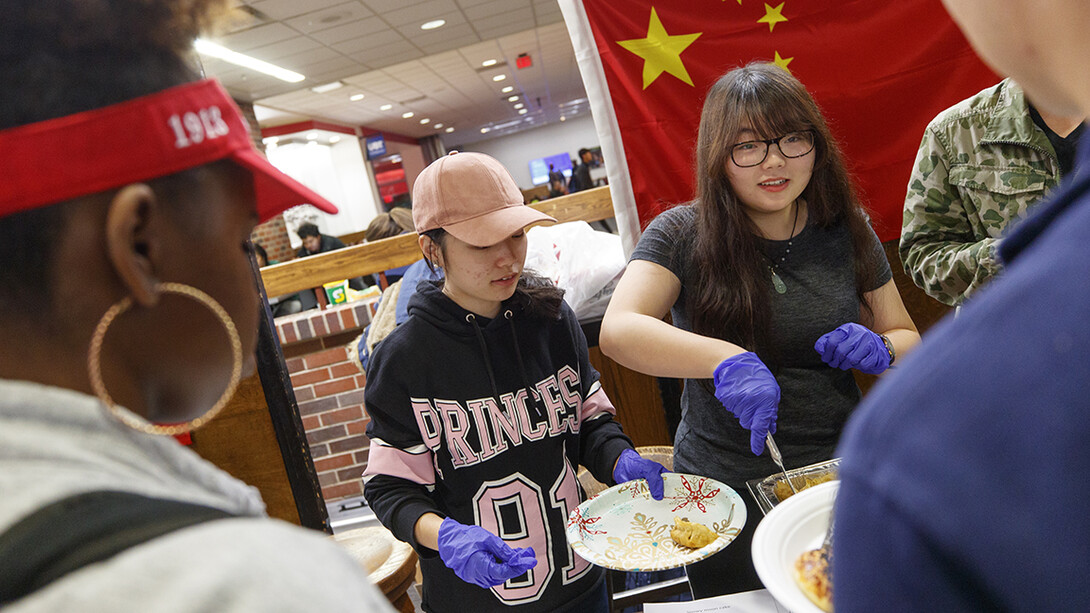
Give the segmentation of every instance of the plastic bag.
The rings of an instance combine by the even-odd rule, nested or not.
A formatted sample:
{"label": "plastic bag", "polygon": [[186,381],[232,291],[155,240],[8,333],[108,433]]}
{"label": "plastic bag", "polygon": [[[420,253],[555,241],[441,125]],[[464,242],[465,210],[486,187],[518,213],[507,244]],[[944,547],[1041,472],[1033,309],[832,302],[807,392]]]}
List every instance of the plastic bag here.
{"label": "plastic bag", "polygon": [[620,237],[610,233],[593,230],[587,222],[579,221],[547,226],[535,226],[527,232],[528,244],[525,268],[532,270],[556,283],[565,293],[564,298],[581,322],[597,320],[603,316],[611,296],[624,271],[626,264]]}

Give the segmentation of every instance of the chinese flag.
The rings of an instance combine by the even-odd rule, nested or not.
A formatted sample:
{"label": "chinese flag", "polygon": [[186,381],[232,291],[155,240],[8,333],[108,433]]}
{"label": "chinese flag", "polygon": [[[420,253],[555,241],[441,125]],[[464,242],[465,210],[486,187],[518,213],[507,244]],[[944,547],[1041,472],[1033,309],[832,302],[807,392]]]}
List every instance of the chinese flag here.
{"label": "chinese flag", "polygon": [[[801,80],[817,101],[841,145],[878,235],[884,241],[898,238],[910,170],[925,127],[938,112],[1000,80],[976,56],[938,0],[783,0],[774,5],[755,0],[679,0],[652,2],[645,0],[591,0],[578,7],[564,7],[578,57],[581,51],[598,54],[610,99],[596,109],[596,124],[611,125],[597,115],[600,108],[614,113],[641,228],[664,209],[693,199],[694,147],[705,92],[726,71],[751,61],[773,61]],[[571,21],[584,15],[592,34],[591,49],[582,49]],[[581,62],[590,97],[595,95],[586,63]]]}

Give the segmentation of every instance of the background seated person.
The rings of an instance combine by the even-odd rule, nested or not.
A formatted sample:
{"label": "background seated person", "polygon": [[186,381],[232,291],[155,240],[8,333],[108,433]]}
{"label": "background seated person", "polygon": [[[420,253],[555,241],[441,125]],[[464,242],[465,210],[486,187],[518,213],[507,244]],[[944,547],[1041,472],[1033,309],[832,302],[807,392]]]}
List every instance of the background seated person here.
{"label": "background seated person", "polygon": [[[268,297],[271,310],[274,317],[301,312],[302,306],[298,294],[292,294],[285,297]],[[267,252],[261,244],[253,242],[254,255],[259,268],[278,263],[277,261],[269,261]]]}
{"label": "background seated person", "polygon": [[[372,242],[415,231],[412,221],[412,214],[410,210],[402,207],[396,207],[388,212],[380,213],[369,224],[364,237],[366,242]],[[384,271],[387,284],[392,284],[401,278],[409,266],[403,266]]]}
{"label": "background seated person", "polygon": [[[296,231],[302,241],[302,246],[297,252],[297,257],[304,257],[336,250],[347,246],[339,239],[332,236],[321,234],[317,226],[312,223],[302,223]],[[317,299],[313,290],[303,290],[296,295],[302,306],[302,310],[312,309],[318,306]],[[374,279],[369,276],[349,279],[349,285],[353,290],[362,291],[367,287],[375,284]]]}

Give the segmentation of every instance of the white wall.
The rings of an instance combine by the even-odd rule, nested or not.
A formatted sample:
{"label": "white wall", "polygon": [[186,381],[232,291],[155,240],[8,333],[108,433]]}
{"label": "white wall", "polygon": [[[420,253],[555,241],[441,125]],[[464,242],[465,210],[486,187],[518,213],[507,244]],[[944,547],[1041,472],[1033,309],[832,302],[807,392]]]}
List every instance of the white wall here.
{"label": "white wall", "polygon": [[[293,143],[267,148],[267,157],[273,165],[337,205],[340,212],[336,215],[330,215],[311,208],[315,222],[322,233],[335,236],[364,230],[379,210],[372,180],[369,176],[370,166],[365,164],[359,140],[346,134],[338,143],[331,145],[313,143],[303,144]],[[289,222],[289,235],[293,247],[298,247],[299,239],[294,233],[294,228]]]}
{"label": "white wall", "polygon": [[346,135],[338,142],[330,147],[332,160],[337,178],[345,195],[345,206],[340,210],[351,218],[351,230],[335,233],[342,234],[364,230],[381,209],[378,203],[378,195],[374,185],[371,167],[365,160],[361,141],[353,136]]}
{"label": "white wall", "polygon": [[599,145],[597,133],[591,115],[587,113],[581,116],[570,118],[565,121],[491,140],[480,141],[461,146],[460,150],[481,152],[490,155],[500,161],[510,172],[520,188],[527,189],[534,187],[530,177],[529,162],[533,159],[567,152],[571,158],[576,159],[579,148],[592,148]]}

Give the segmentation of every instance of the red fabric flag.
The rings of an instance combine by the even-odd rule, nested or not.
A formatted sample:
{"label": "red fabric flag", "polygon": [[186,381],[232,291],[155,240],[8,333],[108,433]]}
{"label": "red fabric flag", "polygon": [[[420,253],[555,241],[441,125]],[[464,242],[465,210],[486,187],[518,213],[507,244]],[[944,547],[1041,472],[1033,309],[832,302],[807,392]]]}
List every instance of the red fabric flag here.
{"label": "red fabric flag", "polygon": [[614,112],[641,227],[663,210],[693,198],[694,150],[700,113],[706,91],[726,71],[752,61],[775,61],[801,80],[815,98],[843,148],[863,200],[882,241],[898,238],[910,170],[926,124],[940,111],[1000,80],[982,64],[937,0],[899,0],[893,3],[870,0],[781,0],[776,5],[754,0],[691,0],[654,3],[647,0],[592,0],[575,9],[564,7],[567,20],[585,12],[611,97],[606,106]]}

